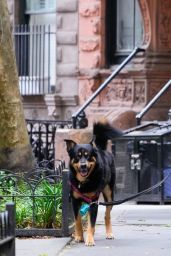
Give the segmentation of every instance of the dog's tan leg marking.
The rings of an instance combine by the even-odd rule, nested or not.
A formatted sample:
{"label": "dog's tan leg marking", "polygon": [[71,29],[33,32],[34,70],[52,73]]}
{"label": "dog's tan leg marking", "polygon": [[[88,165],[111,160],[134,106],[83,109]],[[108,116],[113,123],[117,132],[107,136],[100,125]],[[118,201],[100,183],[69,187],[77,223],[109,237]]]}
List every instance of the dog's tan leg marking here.
{"label": "dog's tan leg marking", "polygon": [[[114,239],[113,233],[112,230],[111,218],[111,214],[112,206],[106,206],[105,218],[106,234],[106,239]],[[111,201],[112,201],[112,194],[110,189],[108,185],[104,188],[103,193],[108,202]]]}
{"label": "dog's tan leg marking", "polygon": [[75,241],[78,242],[83,242],[84,240],[83,235],[83,231],[81,219],[81,217],[78,213],[77,219],[75,221]]}
{"label": "dog's tan leg marking", "polygon": [[85,245],[88,246],[94,246],[95,244],[94,239],[95,227],[92,227],[91,224],[90,220],[90,216],[88,213],[88,225],[86,238]]}
{"label": "dog's tan leg marking", "polygon": [[107,206],[106,208],[105,217],[106,234],[106,239],[114,239],[113,233],[112,230],[111,218],[110,215],[112,207],[111,206]]}

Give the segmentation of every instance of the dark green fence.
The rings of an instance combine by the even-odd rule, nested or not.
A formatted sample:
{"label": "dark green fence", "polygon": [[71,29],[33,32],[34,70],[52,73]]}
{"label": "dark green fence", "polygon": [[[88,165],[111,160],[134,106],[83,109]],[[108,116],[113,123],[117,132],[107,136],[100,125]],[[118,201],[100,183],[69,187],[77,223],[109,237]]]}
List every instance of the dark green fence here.
{"label": "dark green fence", "polygon": [[73,225],[73,217],[71,204],[69,198],[68,175],[68,170],[64,169],[63,170],[55,169],[54,170],[43,167],[38,167],[31,171],[26,173],[13,173],[7,170],[0,170],[0,209],[3,209],[6,203],[12,200],[16,206],[16,236],[68,236],[72,233]]}
{"label": "dark green fence", "polygon": [[6,208],[5,210],[0,212],[0,255],[11,256],[15,256],[15,208],[14,203],[8,203],[7,205],[6,203]]}

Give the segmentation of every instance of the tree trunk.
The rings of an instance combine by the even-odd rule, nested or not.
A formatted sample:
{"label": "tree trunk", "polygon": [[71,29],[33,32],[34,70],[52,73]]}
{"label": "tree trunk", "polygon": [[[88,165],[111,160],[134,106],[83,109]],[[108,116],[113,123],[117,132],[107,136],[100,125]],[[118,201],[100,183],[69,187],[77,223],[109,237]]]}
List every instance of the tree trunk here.
{"label": "tree trunk", "polygon": [[33,167],[34,161],[31,146],[30,144],[22,106],[22,102],[19,90],[18,81],[18,77],[16,64],[13,46],[9,15],[7,7],[7,2],[4,0],[0,2],[0,168],[15,170],[28,170]]}

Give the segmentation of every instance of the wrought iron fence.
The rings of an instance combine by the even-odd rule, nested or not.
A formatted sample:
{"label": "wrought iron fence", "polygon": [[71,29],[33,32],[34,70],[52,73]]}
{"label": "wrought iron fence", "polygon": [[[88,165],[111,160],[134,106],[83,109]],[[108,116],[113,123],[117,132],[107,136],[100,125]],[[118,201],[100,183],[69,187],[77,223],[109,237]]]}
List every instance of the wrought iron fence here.
{"label": "wrought iron fence", "polygon": [[72,128],[72,122],[70,121],[54,121],[34,120],[26,120],[28,133],[30,138],[30,142],[32,146],[33,152],[38,163],[47,163],[49,164],[48,168],[54,168],[55,164],[54,162],[55,156],[55,134],[57,129]]}
{"label": "wrought iron fence", "polygon": [[0,170],[0,207],[4,207],[5,203],[12,200],[16,206],[16,236],[67,236],[71,234],[73,227],[73,217],[71,205],[69,198],[68,173],[67,169],[60,170],[44,168],[39,167],[26,173],[17,174],[7,170]]}
{"label": "wrought iron fence", "polygon": [[6,210],[1,212],[0,213],[0,255],[11,256],[15,256],[15,208],[14,203],[10,203],[6,204]]}
{"label": "wrought iron fence", "polygon": [[55,64],[56,62],[55,58],[56,40],[56,35],[55,26],[48,25],[17,25],[13,27],[14,44],[16,59],[18,69],[19,79],[19,83],[20,91],[22,95],[43,95],[49,93],[54,93],[55,87],[56,71],[55,73],[56,68]]}

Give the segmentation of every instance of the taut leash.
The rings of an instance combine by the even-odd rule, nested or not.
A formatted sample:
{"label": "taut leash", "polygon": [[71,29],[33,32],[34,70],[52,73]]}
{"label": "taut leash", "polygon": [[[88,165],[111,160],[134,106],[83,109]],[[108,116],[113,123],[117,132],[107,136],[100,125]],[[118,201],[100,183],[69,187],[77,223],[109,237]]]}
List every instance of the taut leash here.
{"label": "taut leash", "polygon": [[107,206],[111,206],[118,205],[131,200],[140,196],[149,192],[150,192],[155,189],[160,187],[168,178],[171,174],[171,173],[170,173],[159,182],[157,183],[153,186],[140,192],[136,194],[121,200],[106,202],[93,201],[93,202],[83,204],[80,209],[80,213],[82,216],[86,214],[89,210],[91,206],[91,205],[96,204],[97,206],[100,205]]}
{"label": "taut leash", "polygon": [[131,200],[140,196],[149,192],[150,192],[155,189],[160,187],[168,178],[171,174],[170,172],[166,177],[164,177],[161,181],[157,183],[153,186],[140,192],[136,194],[131,196],[124,199],[119,200],[115,201],[107,202],[100,202],[98,201],[90,203],[91,204],[97,203],[95,204],[99,205],[108,206],[118,205]]}
{"label": "taut leash", "polygon": [[161,181],[155,184],[155,185],[136,194],[126,198],[120,200],[107,202],[93,201],[99,196],[96,194],[91,198],[88,197],[84,195],[70,182],[69,183],[73,191],[77,192],[79,194],[80,198],[82,198],[86,203],[83,204],[80,209],[80,213],[82,216],[86,214],[89,210],[91,206],[91,205],[96,204],[97,206],[100,205],[107,206],[111,206],[118,205],[131,200],[149,192],[150,192],[155,189],[160,187],[168,178],[171,174],[170,172],[168,175],[164,177]]}

